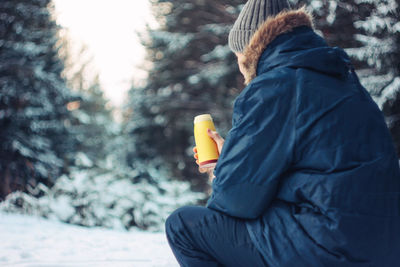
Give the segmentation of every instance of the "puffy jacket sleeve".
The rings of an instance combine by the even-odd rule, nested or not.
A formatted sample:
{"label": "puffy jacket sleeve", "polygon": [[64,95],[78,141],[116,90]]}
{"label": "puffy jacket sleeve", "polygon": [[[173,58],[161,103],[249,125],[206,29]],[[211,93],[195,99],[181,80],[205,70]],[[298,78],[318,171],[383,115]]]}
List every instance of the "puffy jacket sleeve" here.
{"label": "puffy jacket sleeve", "polygon": [[255,218],[259,217],[275,197],[280,179],[288,169],[293,159],[295,138],[296,102],[295,88],[291,87],[282,79],[278,79],[251,85],[244,89],[245,94],[241,95],[236,99],[234,107],[233,125],[227,136],[217,164],[213,173],[215,177],[212,184],[212,193],[206,206],[232,216],[243,218]]}

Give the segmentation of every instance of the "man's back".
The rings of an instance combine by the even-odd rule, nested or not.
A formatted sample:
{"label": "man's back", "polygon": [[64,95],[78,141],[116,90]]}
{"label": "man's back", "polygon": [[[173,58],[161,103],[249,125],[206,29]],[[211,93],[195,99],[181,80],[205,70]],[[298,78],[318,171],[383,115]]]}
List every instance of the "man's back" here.
{"label": "man's back", "polygon": [[[286,90],[295,94],[294,108],[296,115],[294,133],[293,159],[289,168],[282,174],[276,196],[261,219],[248,222],[248,229],[266,258],[271,260],[271,264],[282,266],[315,266],[352,265],[391,266],[400,254],[400,239],[394,239],[393,235],[400,236],[400,173],[397,158],[392,140],[380,110],[359,82],[348,61],[347,55],[340,49],[317,44],[319,38],[311,29],[299,28],[288,37],[277,41],[278,45],[270,47],[269,55],[263,57],[266,67],[261,61],[258,68],[268,70],[262,73],[253,81],[259,84],[275,75],[288,80]],[[288,253],[277,256],[273,250],[284,250]],[[271,90],[270,82],[265,82],[265,87],[258,90]],[[280,116],[278,110],[275,115]]]}

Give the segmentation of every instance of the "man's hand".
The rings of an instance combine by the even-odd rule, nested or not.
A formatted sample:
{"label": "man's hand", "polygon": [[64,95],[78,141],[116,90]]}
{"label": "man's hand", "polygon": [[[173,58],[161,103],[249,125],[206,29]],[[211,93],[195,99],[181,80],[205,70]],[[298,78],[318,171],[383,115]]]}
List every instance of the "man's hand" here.
{"label": "man's hand", "polygon": [[[196,162],[199,166],[199,172],[202,173],[208,173],[208,175],[211,183],[215,177],[213,174],[213,172],[214,168],[207,168],[201,167],[199,163],[197,151],[197,147],[194,147],[193,149],[194,155],[195,160],[196,158]],[[219,154],[221,153],[224,142],[224,140],[218,133],[218,132],[208,129],[208,135],[216,142]]]}
{"label": "man's hand", "polygon": [[217,131],[213,131],[209,129],[208,128],[208,132],[207,132],[210,137],[216,142],[218,149],[219,154],[221,154],[222,148],[224,143],[224,139],[221,137]]}

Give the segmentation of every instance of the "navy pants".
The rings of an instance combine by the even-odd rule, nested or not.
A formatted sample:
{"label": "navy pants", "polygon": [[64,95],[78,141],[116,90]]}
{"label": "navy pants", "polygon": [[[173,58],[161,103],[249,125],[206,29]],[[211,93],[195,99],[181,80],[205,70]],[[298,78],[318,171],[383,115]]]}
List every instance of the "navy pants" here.
{"label": "navy pants", "polygon": [[240,267],[240,266],[247,267],[267,266],[262,256],[253,244],[248,233],[244,220],[228,216],[224,214],[205,207],[197,206],[186,206],[176,210],[167,218],[166,225],[166,233],[169,244],[180,266],[189,267],[212,267],[217,266]]}

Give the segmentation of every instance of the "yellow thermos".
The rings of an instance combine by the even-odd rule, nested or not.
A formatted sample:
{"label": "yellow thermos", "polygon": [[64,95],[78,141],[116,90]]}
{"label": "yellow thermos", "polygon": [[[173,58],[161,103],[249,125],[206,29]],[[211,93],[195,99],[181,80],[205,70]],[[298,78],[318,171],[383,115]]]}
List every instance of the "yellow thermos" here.
{"label": "yellow thermos", "polygon": [[210,114],[204,114],[194,117],[194,134],[198,157],[200,167],[210,168],[215,167],[219,156],[218,148],[216,142],[208,135],[207,130],[208,129],[216,131],[212,118]]}

